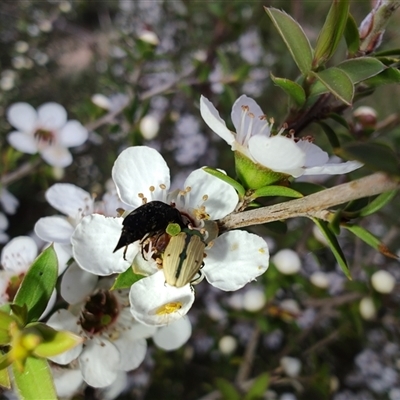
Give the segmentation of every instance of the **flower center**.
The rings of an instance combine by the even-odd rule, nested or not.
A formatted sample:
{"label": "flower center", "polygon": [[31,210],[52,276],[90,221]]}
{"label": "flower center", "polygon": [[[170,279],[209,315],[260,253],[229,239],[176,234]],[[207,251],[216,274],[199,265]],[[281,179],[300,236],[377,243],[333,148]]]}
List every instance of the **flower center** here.
{"label": "flower center", "polygon": [[38,143],[41,144],[48,145],[52,145],[55,138],[54,132],[48,131],[40,128],[35,131],[34,136]]}
{"label": "flower center", "polygon": [[182,308],[182,303],[180,302],[171,302],[166,304],[165,304],[157,309],[156,312],[157,315],[168,315],[173,313],[176,312]]}
{"label": "flower center", "polygon": [[10,277],[12,278],[9,280],[9,284],[6,289],[6,294],[8,298],[8,301],[11,302],[13,301],[16,294],[25,275],[26,274],[22,273],[21,274]]}
{"label": "flower center", "polygon": [[108,290],[102,289],[90,296],[83,309],[80,318],[80,322],[83,329],[90,334],[96,334],[109,327],[117,318],[119,314],[119,308],[118,303],[114,295]]}

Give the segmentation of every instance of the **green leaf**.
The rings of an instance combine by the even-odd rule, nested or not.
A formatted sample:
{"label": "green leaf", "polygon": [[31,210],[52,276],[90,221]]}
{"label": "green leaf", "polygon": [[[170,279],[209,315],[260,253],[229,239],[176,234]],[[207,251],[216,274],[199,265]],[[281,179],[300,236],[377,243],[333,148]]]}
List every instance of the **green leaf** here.
{"label": "green leaf", "polygon": [[329,228],[327,222],[320,220],[316,218],[312,218],[313,221],[318,227],[321,231],[323,235],[326,239],[340,267],[344,273],[346,277],[350,280],[352,280],[347,262],[345,257],[338,242],[336,237]]}
{"label": "green leaf", "polygon": [[244,400],[255,400],[262,399],[264,394],[268,388],[269,384],[269,374],[267,373],[263,373],[256,378],[253,384],[248,392],[245,397]]}
{"label": "green leaf", "polygon": [[41,399],[52,400],[57,400],[57,396],[53,382],[49,366],[46,360],[32,357],[28,357],[25,364],[24,370],[20,371],[15,364],[12,364],[15,384],[20,399],[25,400]]}
{"label": "green leaf", "polygon": [[289,15],[278,9],[263,7],[270,18],[284,41],[296,64],[303,75],[307,75],[311,69],[313,54],[310,43],[301,26]]}
{"label": "green leaf", "polygon": [[14,299],[14,303],[22,307],[25,303],[28,311],[27,322],[31,322],[38,319],[42,314],[46,307],[57,282],[58,272],[58,261],[56,253],[52,244],[38,256],[26,274]]}
{"label": "green leaf", "polygon": [[306,95],[304,89],[297,83],[288,79],[275,77],[271,72],[270,76],[273,82],[279,87],[285,91],[296,104],[297,106],[301,107],[305,103],[306,99]]}
{"label": "green leaf", "polygon": [[393,191],[384,192],[379,195],[366,206],[361,209],[359,215],[359,216],[364,217],[372,214],[376,212],[386,205],[397,193],[397,190],[391,190]]}
{"label": "green leaf", "polygon": [[333,67],[319,72],[312,72],[312,75],[316,77],[334,96],[338,98],[346,104],[350,106],[354,95],[354,86],[351,80],[348,75],[337,67]]}
{"label": "green leaf", "polygon": [[345,30],[349,11],[349,0],[336,0],[333,1],[322,29],[319,34],[315,48],[314,55],[313,66],[317,67],[324,63],[332,57],[337,48]]}
{"label": "green leaf", "polygon": [[321,126],[325,133],[333,149],[338,148],[340,147],[340,143],[338,138],[335,132],[329,125],[322,121],[320,121],[317,123]]}
{"label": "green leaf", "polygon": [[349,125],[345,118],[342,116],[336,113],[331,113],[327,116],[330,118],[341,125],[348,130],[350,129]]}
{"label": "green leaf", "polygon": [[284,197],[299,198],[303,197],[303,194],[291,188],[283,186],[271,185],[270,186],[266,186],[258,189],[252,194],[251,198],[255,199],[259,197],[279,196]]}
{"label": "green leaf", "polygon": [[350,143],[346,144],[341,148],[336,150],[335,153],[340,157],[347,159],[354,159],[364,163],[369,168],[375,171],[382,171],[392,175],[399,175],[400,173],[398,160],[395,154],[388,146],[378,143],[369,142],[371,143]]}
{"label": "green leaf", "polygon": [[118,275],[111,289],[111,290],[124,289],[130,288],[134,283],[145,277],[143,275],[135,274],[132,267],[130,267],[124,272]]}
{"label": "green leaf", "polygon": [[379,238],[378,238],[368,231],[360,226],[356,225],[344,224],[342,226],[351,232],[362,240],[370,246],[384,255],[391,258],[398,259],[398,257],[390,251],[386,245],[381,242]]}
{"label": "green leaf", "polygon": [[1,370],[0,371],[0,387],[3,387],[7,389],[11,389],[11,385],[9,373],[8,369],[3,369]]}
{"label": "green leaf", "polygon": [[216,386],[220,392],[223,400],[241,400],[241,396],[236,389],[230,382],[225,379],[221,378],[218,378],[215,380]]}
{"label": "green leaf", "polygon": [[218,178],[234,187],[235,189],[238,193],[241,198],[245,195],[245,190],[243,186],[238,182],[232,178],[220,171],[216,169],[209,167],[204,167],[203,170],[208,173]]}
{"label": "green leaf", "polygon": [[354,18],[351,14],[348,14],[347,22],[345,27],[344,36],[346,41],[348,53],[350,57],[354,55],[354,54],[358,52],[360,45],[360,40],[358,28],[357,24]]}
{"label": "green leaf", "polygon": [[346,73],[354,84],[363,81],[376,75],[380,73],[386,69],[386,66],[382,62],[375,58],[371,57],[362,57],[358,58],[347,60],[336,66]]}
{"label": "green leaf", "polygon": [[368,85],[370,85],[375,87],[390,84],[396,84],[400,83],[400,71],[396,68],[387,68],[387,69],[378,74],[371,78],[370,78],[364,82]]}

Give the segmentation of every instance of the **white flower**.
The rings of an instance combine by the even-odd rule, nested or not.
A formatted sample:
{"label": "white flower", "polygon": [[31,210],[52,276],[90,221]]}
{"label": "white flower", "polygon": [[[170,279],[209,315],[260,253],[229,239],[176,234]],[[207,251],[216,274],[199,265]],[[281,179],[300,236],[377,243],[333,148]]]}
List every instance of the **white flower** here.
{"label": "white flower", "polygon": [[65,365],[77,359],[84,381],[94,387],[105,387],[111,385],[118,377],[120,371],[129,371],[137,368],[144,359],[147,348],[146,339],[154,334],[155,328],[149,327],[134,321],[129,310],[128,291],[108,291],[110,280],[103,280],[98,285],[96,290],[92,293],[80,307],[76,306],[68,310],[60,309],[49,318],[48,325],[58,330],[68,330],[81,336],[86,341],[76,347],[50,359],[58,364]]}
{"label": "white flower", "polygon": [[302,364],[301,366],[301,361],[297,358],[286,356],[281,358],[280,363],[281,366],[286,375],[290,377],[294,378],[298,376],[301,370]]}
{"label": "white flower", "polygon": [[[72,237],[73,255],[80,267],[89,272],[101,275],[107,275],[123,272],[129,268],[135,257],[135,268],[139,263],[143,273],[150,276],[140,280],[131,287],[130,296],[132,314],[138,321],[151,325],[166,325],[180,318],[188,312],[194,300],[194,292],[189,284],[179,288],[165,284],[164,272],[158,269],[156,262],[148,257],[149,262],[145,261],[139,252],[138,242],[129,245],[124,260],[123,249],[113,252],[121,234],[123,218],[106,218],[100,215],[92,215],[84,218],[77,227]],[[114,165],[112,175],[121,199],[130,207],[135,208],[146,202],[157,200],[174,205],[190,222],[194,228],[203,228],[205,219],[215,220],[222,218],[234,210],[238,202],[237,193],[230,185],[208,174],[201,169],[192,172],[185,181],[184,190],[168,193],[170,182],[169,168],[162,157],[156,150],[144,146],[128,148],[121,153]],[[214,240],[206,248],[205,266],[201,269],[209,283],[223,290],[237,290],[263,273],[268,268],[269,254],[267,244],[259,236],[242,231],[226,232]]]}
{"label": "white flower", "polygon": [[216,109],[208,99],[201,95],[200,112],[207,125],[231,146],[233,151],[237,151],[243,154],[254,163],[259,164],[273,171],[292,176],[296,178],[302,175],[341,174],[350,172],[362,166],[358,161],[350,161],[339,164],[328,164],[329,158],[328,154],[312,143],[307,138],[299,139],[283,136],[282,131],[271,137],[271,130],[273,122],[269,121],[257,103],[250,97],[243,95],[235,101],[232,110],[231,117],[236,133],[229,130]]}
{"label": "white flower", "polygon": [[35,154],[39,152],[42,157],[48,164],[58,167],[66,167],[72,163],[72,155],[66,148],[78,146],[84,143],[88,137],[88,132],[78,121],[74,120],[67,121],[67,113],[63,106],[53,102],[46,103],[39,107],[37,111],[27,103],[20,102],[11,105],[7,111],[7,118],[10,124],[17,129],[9,134],[7,139],[12,147],[24,153]]}
{"label": "white flower", "polygon": [[[45,194],[45,198],[51,206],[64,215],[41,217],[35,225],[35,233],[43,240],[49,242],[54,242],[61,268],[65,269],[64,258],[66,262],[72,255],[72,250],[70,242],[72,234],[75,228],[84,216],[89,215],[95,212],[107,215],[117,215],[117,210],[122,204],[119,200],[115,189],[109,192],[106,192],[101,201],[95,202],[92,196],[84,190],[72,184],[64,183],[58,183],[50,187]],[[59,260],[62,253],[64,260]]]}
{"label": "white flower", "polygon": [[377,314],[377,310],[373,300],[371,297],[365,297],[360,300],[359,307],[359,311],[361,316],[366,320],[371,320],[375,319]]}

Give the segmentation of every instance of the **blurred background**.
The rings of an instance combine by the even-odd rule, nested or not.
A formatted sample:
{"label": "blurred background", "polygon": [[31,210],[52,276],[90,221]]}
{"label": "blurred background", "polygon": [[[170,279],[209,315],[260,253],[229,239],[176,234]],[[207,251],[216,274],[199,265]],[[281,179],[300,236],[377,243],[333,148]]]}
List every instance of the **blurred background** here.
{"label": "blurred background", "polygon": [[[300,23],[313,45],[330,7],[330,1],[242,1],[140,0],[12,1],[2,0],[0,10],[0,120],[2,175],[7,174],[32,157],[17,152],[7,145],[6,136],[12,129],[6,118],[7,107],[22,100],[36,107],[52,100],[67,108],[69,119],[77,119],[90,130],[89,141],[73,150],[74,163],[62,171],[43,163],[7,188],[21,202],[18,211],[9,217],[9,237],[29,234],[40,217],[56,213],[44,199],[44,191],[55,182],[71,182],[100,197],[105,192],[115,158],[125,147],[144,144],[158,149],[170,165],[174,189],[179,187],[193,169],[206,165],[225,169],[230,176],[235,176],[232,152],[229,147],[207,127],[200,117],[199,102],[201,93],[212,101],[230,128],[231,105],[242,93],[255,98],[268,117],[273,117],[278,128],[284,123],[288,110],[287,96],[270,79],[270,74],[295,80],[298,70],[278,33],[262,8],[268,6],[283,9]],[[263,373],[269,373],[269,389],[256,398],[284,400],[305,399],[400,399],[400,329],[399,288],[400,274],[399,263],[375,252],[349,234],[341,234],[340,241],[351,266],[353,281],[347,281],[332,255],[310,221],[296,219],[284,224],[271,224],[248,229],[263,236],[269,244],[273,262],[265,275],[236,293],[221,292],[203,282],[196,287],[196,302],[189,315],[193,328],[193,335],[185,346],[172,353],[150,346],[145,362],[129,375],[129,386],[119,399],[227,399],[246,398],[231,385],[237,384],[245,393]],[[353,124],[357,122],[353,112],[358,106],[368,105],[376,111],[377,123],[385,120],[384,129],[373,133],[394,149],[399,149],[399,85],[381,87],[345,112],[346,119]],[[361,223],[395,251],[399,250],[398,202],[393,202]],[[400,47],[399,25],[400,17],[398,12],[390,21],[380,50]],[[373,285],[369,277],[382,268],[389,272],[393,284],[389,292]],[[351,12],[358,25],[373,8],[369,1],[351,3]],[[319,125],[310,125],[301,133],[315,136],[316,142],[327,151],[331,151]],[[346,178],[342,176],[313,181],[330,187],[341,182]],[[98,392],[89,388],[75,398],[102,398]],[[345,58],[344,42],[333,60],[332,64]],[[365,174],[364,170],[353,174],[356,178]]]}

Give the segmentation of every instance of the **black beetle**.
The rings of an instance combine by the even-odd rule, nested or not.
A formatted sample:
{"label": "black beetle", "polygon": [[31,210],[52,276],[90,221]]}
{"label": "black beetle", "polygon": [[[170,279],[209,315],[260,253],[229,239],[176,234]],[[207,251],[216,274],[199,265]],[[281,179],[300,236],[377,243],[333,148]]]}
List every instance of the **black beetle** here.
{"label": "black beetle", "polygon": [[[125,217],[122,224],[123,226],[120,238],[113,252],[115,252],[123,247],[126,247],[130,244],[138,240],[144,241],[147,238],[164,232],[170,223],[177,223],[183,230],[188,225],[184,223],[181,213],[176,208],[161,201],[151,201],[141,206],[134,210]],[[124,260],[125,258],[126,248],[124,254]]]}

